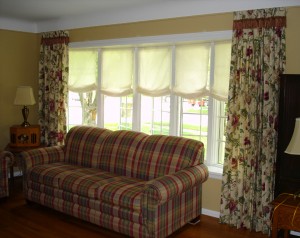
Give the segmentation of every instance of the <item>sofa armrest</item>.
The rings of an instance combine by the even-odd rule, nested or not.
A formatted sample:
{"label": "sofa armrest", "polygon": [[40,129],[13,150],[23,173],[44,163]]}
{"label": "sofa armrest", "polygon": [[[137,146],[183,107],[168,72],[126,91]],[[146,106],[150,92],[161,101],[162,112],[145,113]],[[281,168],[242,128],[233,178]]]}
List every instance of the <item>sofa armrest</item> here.
{"label": "sofa armrest", "polygon": [[11,152],[7,151],[2,151],[1,154],[0,158],[1,160],[5,160],[5,163],[7,167],[12,166],[14,163],[14,156]]}
{"label": "sofa armrest", "polygon": [[29,169],[33,167],[38,165],[64,161],[65,159],[64,153],[63,146],[53,146],[51,147],[47,147],[29,150],[30,151],[23,151],[20,155],[22,159],[21,158],[23,172],[25,172]]}
{"label": "sofa armrest", "polygon": [[146,189],[145,193],[159,204],[161,204],[184,192],[197,185],[201,184],[207,180],[208,176],[208,169],[205,164],[201,164],[195,166],[184,169],[177,172],[175,174],[163,176],[153,180],[150,180],[146,185]]}

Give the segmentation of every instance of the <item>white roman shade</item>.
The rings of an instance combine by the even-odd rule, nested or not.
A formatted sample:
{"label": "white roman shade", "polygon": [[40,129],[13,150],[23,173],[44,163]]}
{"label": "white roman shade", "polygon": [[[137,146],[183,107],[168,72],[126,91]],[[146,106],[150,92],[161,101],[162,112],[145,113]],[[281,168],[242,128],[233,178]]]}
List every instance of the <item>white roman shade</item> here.
{"label": "white roman shade", "polygon": [[190,44],[188,45],[180,45],[176,46],[176,50],[175,59],[176,63],[175,70],[175,85],[172,91],[177,95],[189,99],[202,97],[208,95],[209,67],[210,44]]}
{"label": "white roman shade", "polygon": [[170,87],[172,76],[172,69],[171,71],[172,63],[171,47],[167,46],[165,47],[152,47],[140,48],[138,52],[138,62],[139,82],[137,87],[137,91],[142,94],[149,96],[161,96],[170,94]]}
{"label": "white roman shade", "polygon": [[[102,48],[98,50],[70,50],[70,57],[69,90],[76,92],[86,92],[94,90],[98,90],[103,94],[109,96],[121,97],[133,94],[134,87],[138,93],[148,96],[155,97],[173,94],[182,98],[193,99],[209,96],[222,101],[226,101],[228,97],[228,89],[230,73],[231,41],[218,41],[216,42],[209,42],[178,44],[168,44],[157,46],[152,45],[148,46],[128,47]],[[98,78],[100,78],[101,85],[97,87]]]}
{"label": "white roman shade", "polygon": [[213,85],[211,85],[210,90],[210,96],[214,97],[216,99],[223,101],[227,101],[228,95],[229,82],[230,74],[231,49],[231,43],[227,41],[228,42],[219,42],[215,43],[214,69],[214,74]]}
{"label": "white roman shade", "polygon": [[131,94],[133,91],[133,77],[134,73],[133,66],[133,52],[134,52],[133,48],[117,48],[113,49],[103,49],[102,54],[101,88],[101,92],[105,95],[112,96],[125,96]]}
{"label": "white roman shade", "polygon": [[97,90],[98,67],[98,54],[97,50],[70,50],[69,53],[69,90],[75,92],[88,92],[93,90]]}

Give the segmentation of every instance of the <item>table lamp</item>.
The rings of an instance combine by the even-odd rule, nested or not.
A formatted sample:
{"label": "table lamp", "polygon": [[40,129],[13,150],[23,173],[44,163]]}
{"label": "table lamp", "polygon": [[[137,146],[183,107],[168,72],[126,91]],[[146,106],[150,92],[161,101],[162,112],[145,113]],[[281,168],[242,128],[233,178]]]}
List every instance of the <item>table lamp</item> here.
{"label": "table lamp", "polygon": [[29,113],[29,109],[26,107],[29,105],[34,105],[35,103],[35,99],[33,93],[32,87],[26,86],[20,86],[17,88],[16,95],[14,102],[15,105],[23,105],[22,113],[24,121],[21,125],[21,126],[25,127],[29,127],[30,125],[30,124],[27,120]]}
{"label": "table lamp", "polygon": [[[293,134],[290,142],[286,150],[285,149],[285,153],[295,155],[300,155],[300,118],[296,118],[295,126]],[[300,190],[294,193],[294,199],[298,197],[300,197]]]}
{"label": "table lamp", "polygon": [[296,155],[300,155],[300,118],[296,118],[295,126],[293,134],[290,142],[286,150],[285,149],[285,153],[290,154]]}

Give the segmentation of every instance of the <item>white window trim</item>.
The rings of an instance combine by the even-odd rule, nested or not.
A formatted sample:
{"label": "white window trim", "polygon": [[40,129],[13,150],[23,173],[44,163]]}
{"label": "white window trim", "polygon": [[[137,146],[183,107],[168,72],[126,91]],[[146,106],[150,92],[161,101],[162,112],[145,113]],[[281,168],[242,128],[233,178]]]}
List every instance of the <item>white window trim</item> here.
{"label": "white window trim", "polygon": [[134,63],[135,67],[134,78],[135,78],[134,87],[135,87],[133,91],[135,92],[133,96],[133,121],[136,121],[136,123],[134,124],[132,129],[136,131],[140,131],[141,129],[141,116],[140,118],[141,111],[139,105],[141,101],[141,94],[137,92],[136,88],[138,84],[138,74],[139,76],[138,68],[139,68],[137,64],[138,64],[137,59],[136,61],[138,54],[138,50],[139,49],[135,48],[134,53],[134,58],[135,62]]}
{"label": "white window trim", "polygon": [[88,41],[82,42],[71,42],[69,45],[70,48],[88,48],[116,46],[128,45],[131,46],[138,44],[146,44],[166,42],[169,44],[174,44],[179,42],[188,41],[209,41],[226,40],[231,39],[232,35],[232,30],[226,31],[207,32],[193,33],[181,34],[165,35],[153,36],[141,37],[125,38],[105,40]]}
{"label": "white window trim", "polygon": [[222,166],[218,165],[207,165],[209,172],[209,178],[215,179],[222,180],[223,169]]}
{"label": "white window trim", "polygon": [[[117,46],[121,46],[126,45],[133,46],[137,44],[149,44],[165,42],[169,44],[174,44],[179,43],[185,41],[208,41],[227,40],[231,39],[232,35],[232,31],[231,30],[227,31],[205,32],[184,34],[164,35],[154,36],[140,37],[126,38],[103,40],[90,41],[80,42],[73,42],[69,44],[70,48],[88,48]],[[222,179],[223,167],[217,164],[212,158],[216,158],[216,156],[211,153],[206,155],[210,158],[210,162],[207,166],[210,173],[209,177],[215,179]],[[179,120],[175,111],[177,112],[178,108],[173,108],[173,113],[170,117],[170,135],[177,135],[177,130],[175,121]],[[139,116],[140,112],[136,109],[141,99],[141,94],[136,93],[134,97],[134,103],[133,107],[135,114],[132,116],[135,121],[139,120]],[[100,93],[101,97],[97,98],[98,105],[100,105],[101,111],[97,111],[98,115],[102,115],[104,112],[104,96]],[[105,122],[99,116],[98,118],[97,124],[103,127]],[[214,146],[214,144],[211,140],[211,136],[208,136],[208,146]],[[170,98],[171,102],[178,99],[171,92]],[[216,126],[212,125],[216,122],[211,121],[208,126],[209,126],[211,131]],[[210,102],[212,106],[212,111],[211,109],[210,114],[215,108],[212,98],[210,98]],[[99,74],[98,82],[101,86],[101,74]],[[141,129],[135,126],[133,130],[139,131]],[[174,80],[174,72],[172,73],[172,80]],[[138,75],[137,70],[134,74]],[[135,124],[140,126],[140,123]],[[135,55],[137,51],[135,48]],[[101,55],[100,50],[99,51],[99,55]],[[134,78],[138,81],[137,77]],[[213,150],[207,150],[208,151],[215,151]],[[101,65],[101,59],[99,62]],[[139,69],[136,66],[135,69]],[[173,66],[173,71],[175,70]],[[173,105],[178,105],[174,103]],[[213,73],[211,70],[211,74]]]}

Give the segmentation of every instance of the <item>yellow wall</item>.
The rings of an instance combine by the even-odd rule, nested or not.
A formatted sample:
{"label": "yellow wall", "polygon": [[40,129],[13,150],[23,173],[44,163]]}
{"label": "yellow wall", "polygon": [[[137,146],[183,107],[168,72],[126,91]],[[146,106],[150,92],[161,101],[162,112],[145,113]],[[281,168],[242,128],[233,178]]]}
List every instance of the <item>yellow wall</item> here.
{"label": "yellow wall", "polygon": [[287,14],[287,19],[286,40],[286,54],[287,60],[286,69],[286,73],[293,74],[300,74],[300,29],[299,25],[300,19],[300,7],[295,7],[293,8],[289,8]]}
{"label": "yellow wall", "polygon": [[159,20],[144,22],[138,22],[126,24],[120,24],[105,26],[94,27],[70,30],[70,42],[76,42],[121,38],[134,37],[164,35],[200,32],[230,30],[232,25],[232,16],[231,12],[226,14],[222,14],[199,16],[194,16],[163,20]]}
{"label": "yellow wall", "polygon": [[[0,30],[0,108],[1,112],[0,117],[0,148],[2,148],[9,142],[9,127],[13,124],[17,124],[22,122],[21,110],[20,106],[13,106],[15,90],[18,85],[29,85],[34,87],[36,99],[37,99],[38,58],[39,42],[39,35],[37,34],[16,32]],[[216,14],[201,16],[195,16],[172,19],[141,22],[103,26],[69,30],[70,34],[70,42],[76,42],[133,37],[175,34],[227,30],[231,30],[233,17],[232,13],[226,13],[224,14]],[[300,7],[293,7],[288,9],[287,20],[287,62],[286,73],[300,74],[300,28],[297,26],[300,21]],[[221,181],[217,179],[210,179],[203,185],[203,208],[215,211],[219,211]],[[37,123],[37,105],[30,107],[31,112],[28,120],[32,123]]]}
{"label": "yellow wall", "polygon": [[[22,106],[17,106],[13,104],[17,86],[32,86],[34,90],[35,98],[37,100],[38,70],[38,52],[39,48],[38,43],[38,34],[19,32],[4,30],[0,30],[0,149],[3,149],[9,141],[9,127],[16,124],[17,125],[22,123],[23,119],[21,111]],[[31,124],[37,124],[37,104],[29,107],[30,112],[28,120]]]}

